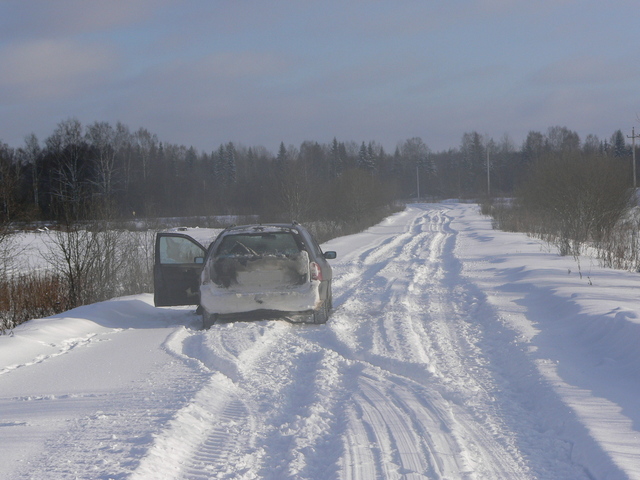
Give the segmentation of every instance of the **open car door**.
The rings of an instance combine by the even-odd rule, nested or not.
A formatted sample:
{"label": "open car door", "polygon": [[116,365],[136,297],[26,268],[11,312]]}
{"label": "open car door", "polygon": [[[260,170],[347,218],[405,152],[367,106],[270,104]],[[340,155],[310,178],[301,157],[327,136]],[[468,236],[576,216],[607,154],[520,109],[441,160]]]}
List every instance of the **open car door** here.
{"label": "open car door", "polygon": [[198,305],[200,301],[199,289],[201,273],[206,249],[193,238],[184,234],[163,232],[156,235],[154,269],[154,302],[156,306]]}

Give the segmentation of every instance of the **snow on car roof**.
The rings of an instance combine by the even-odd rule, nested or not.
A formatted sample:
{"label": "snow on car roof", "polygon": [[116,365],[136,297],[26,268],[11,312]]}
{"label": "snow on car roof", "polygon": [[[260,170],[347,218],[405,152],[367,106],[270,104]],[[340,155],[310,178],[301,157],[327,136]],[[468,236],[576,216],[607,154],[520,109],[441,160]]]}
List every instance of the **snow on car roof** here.
{"label": "snow on car roof", "polygon": [[290,231],[295,231],[295,225],[291,224],[255,224],[251,225],[245,225],[230,227],[224,233],[231,232],[235,234],[259,233],[263,232],[268,233],[272,233]]}

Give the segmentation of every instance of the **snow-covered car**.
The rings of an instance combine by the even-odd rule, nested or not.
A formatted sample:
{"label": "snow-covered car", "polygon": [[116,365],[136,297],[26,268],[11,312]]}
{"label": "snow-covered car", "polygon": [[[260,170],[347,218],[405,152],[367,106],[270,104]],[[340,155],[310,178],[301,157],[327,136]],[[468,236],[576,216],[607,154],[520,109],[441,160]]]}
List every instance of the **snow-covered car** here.
{"label": "snow-covered car", "polygon": [[332,270],[327,260],[337,258],[334,251],[323,252],[308,230],[296,223],[288,224],[263,224],[231,227],[221,232],[209,249],[201,275],[200,290],[200,304],[203,314],[203,323],[206,329],[219,316],[241,316],[251,313],[270,314],[313,323],[326,323],[332,306]]}
{"label": "snow-covered car", "polygon": [[336,251],[324,252],[307,229],[296,223],[286,224],[261,224],[230,227],[222,231],[210,245],[207,236],[212,232],[202,229],[179,229],[158,233],[156,237],[154,275],[154,301],[156,306],[198,305],[203,315],[203,324],[206,329],[220,316],[274,315],[312,323],[326,323],[332,306],[332,270],[327,260],[336,258]]}

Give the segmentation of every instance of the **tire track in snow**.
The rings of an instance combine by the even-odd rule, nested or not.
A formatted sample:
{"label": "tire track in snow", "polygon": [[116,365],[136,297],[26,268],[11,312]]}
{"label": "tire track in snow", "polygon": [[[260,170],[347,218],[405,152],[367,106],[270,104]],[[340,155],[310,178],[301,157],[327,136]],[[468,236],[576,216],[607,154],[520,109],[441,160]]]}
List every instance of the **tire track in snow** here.
{"label": "tire track in snow", "polygon": [[[334,473],[340,452],[336,452],[334,428],[341,414],[335,407],[343,369],[349,368],[335,352],[322,349],[294,333],[300,329],[324,329],[317,326],[294,325],[281,321],[219,323],[206,332],[190,333],[184,330],[171,341],[171,347],[189,361],[211,371],[211,379],[174,418],[149,452],[132,478],[182,478],[187,479],[214,478],[333,478],[327,469]],[[281,455],[284,450],[290,452],[286,459]],[[335,460],[327,464],[326,459],[331,457]]]}
{"label": "tire track in snow", "polygon": [[453,230],[446,206],[436,209],[411,207],[412,220],[405,229],[345,256],[335,264],[334,297],[335,312],[325,326],[294,325],[281,321],[235,322],[215,325],[207,332],[180,332],[169,346],[187,362],[209,372],[210,380],[176,416],[156,441],[133,478],[305,479],[332,479],[367,480],[381,478],[424,479],[533,479],[518,447],[509,421],[504,421],[496,398],[499,388],[483,347],[483,329],[472,319],[483,299],[461,278],[454,252],[457,232]]}
{"label": "tire track in snow", "polygon": [[[153,446],[154,434],[159,433],[175,412],[176,407],[187,403],[186,399],[196,392],[203,378],[199,373],[175,363],[169,370],[157,366],[141,384],[135,383],[122,390],[98,393],[80,393],[11,399],[33,403],[33,410],[87,411],[66,424],[55,437],[48,439],[42,452],[30,458],[24,466],[24,473],[18,469],[12,478],[39,479],[94,478],[125,479],[138,468],[140,453]],[[30,424],[36,428],[42,420],[35,412]],[[0,405],[4,406],[4,399],[0,397]]]}
{"label": "tire track in snow", "polygon": [[[250,324],[236,323],[215,325],[210,331],[183,337],[174,347],[182,348],[182,354],[202,363],[216,373],[208,386],[196,395],[194,401],[178,415],[166,433],[166,440],[157,442],[156,452],[148,455],[150,466],[143,465],[139,472],[150,472],[159,466],[152,464],[162,457],[172,465],[164,465],[161,469],[175,475],[179,470],[185,478],[196,478],[214,470],[220,475],[236,475],[238,471],[226,472],[224,466],[245,462],[249,471],[262,471],[261,478],[287,478],[287,474],[296,478],[304,471],[314,472],[327,466],[322,462],[309,462],[304,452],[324,443],[323,436],[333,441],[332,425],[339,421],[340,415],[331,412],[329,398],[346,394],[339,388],[340,378],[348,368],[334,351],[326,352],[287,333],[292,327],[281,322],[263,322]],[[360,258],[370,265],[368,270],[384,267],[383,259],[396,255],[405,247],[402,239],[393,238],[376,249],[375,253],[363,254]],[[221,425],[231,422],[239,431],[252,431],[230,446],[225,435],[220,435]],[[284,465],[280,457],[283,442],[291,443],[292,458]],[[200,417],[202,429],[191,429],[176,436],[196,416]],[[405,235],[406,239],[423,230],[424,220],[420,219]],[[274,398],[272,411],[256,413],[269,397]],[[231,453],[240,443],[244,443],[242,459],[232,457]],[[189,440],[178,449],[172,445],[178,436]],[[285,412],[281,406],[283,398],[295,400]],[[308,393],[309,382],[299,383],[303,376],[316,384]],[[164,452],[171,449],[179,451],[170,459]],[[252,398],[256,399],[251,406],[245,402]],[[209,400],[212,395],[217,398],[216,403]],[[293,327],[304,330],[304,325]],[[340,455],[334,454],[337,463]]]}
{"label": "tire track in snow", "polygon": [[361,394],[356,395],[357,405],[361,409],[360,416],[368,431],[370,444],[382,446],[378,460],[379,476],[390,479],[399,474],[408,479],[415,478],[445,478],[452,473],[461,471],[456,461],[456,446],[446,438],[442,438],[443,424],[439,416],[433,412],[432,408],[421,403],[411,389],[407,390],[401,383],[392,381],[382,382],[377,378],[368,379],[364,376],[360,385]]}
{"label": "tire track in snow", "polygon": [[[471,472],[482,473],[478,478],[527,478],[523,460],[509,446],[509,431],[492,412],[492,397],[483,390],[493,388],[489,373],[480,383],[474,378],[484,367],[473,362],[480,356],[473,348],[475,333],[462,316],[468,307],[465,292],[458,292],[446,282],[455,243],[455,233],[450,226],[450,220],[444,209],[436,214],[418,214],[408,231],[360,257],[361,265],[374,265],[374,269],[363,274],[361,283],[351,288],[358,292],[353,299],[346,299],[335,316],[338,323],[337,338],[345,344],[344,355],[376,366],[391,375],[383,381],[394,383],[394,388],[372,385],[369,380],[368,395],[359,395],[362,425],[354,427],[359,432],[368,431],[367,442],[395,455],[392,459],[381,460],[378,469],[382,478],[391,478],[392,472],[383,469],[383,465],[397,465],[393,474],[411,475],[415,478],[475,478]],[[403,391],[406,398],[416,398],[423,385],[430,387],[431,401],[424,403],[410,401],[402,403],[390,392]],[[348,456],[363,455],[362,449],[354,450],[351,446],[355,442],[348,436],[347,446]],[[396,381],[409,379],[412,386],[400,388]],[[476,415],[484,407],[484,423],[477,423]],[[413,448],[414,456],[402,456],[406,448]],[[376,309],[366,310],[365,304],[376,304]],[[396,250],[385,260],[390,245]],[[475,408],[469,409],[465,402],[473,400]],[[367,478],[356,472],[350,478]],[[483,432],[487,423],[491,433]],[[438,432],[437,436],[430,438],[429,433]],[[424,443],[415,442],[415,438],[422,438]]]}
{"label": "tire track in snow", "polygon": [[256,409],[250,402],[251,395],[238,385],[242,368],[251,368],[270,347],[274,340],[283,332],[281,326],[272,322],[276,328],[250,329],[247,335],[228,335],[231,324],[214,325],[210,330],[202,332],[179,331],[166,346],[169,350],[189,363],[194,363],[211,372],[210,380],[193,398],[190,403],[178,412],[143,460],[132,478],[147,478],[166,479],[181,478],[190,479],[209,478],[214,474],[220,478],[242,478],[234,476],[244,468],[254,472],[260,466],[262,453],[253,447],[258,428],[254,418]]}
{"label": "tire track in snow", "polygon": [[[479,438],[473,423],[453,418],[451,402],[443,398],[437,389],[425,388],[441,373],[434,366],[442,348],[424,328],[433,296],[440,290],[437,281],[442,278],[440,259],[452,234],[447,228],[449,220],[442,211],[436,215],[418,214],[404,233],[390,237],[346,264],[349,274],[336,280],[336,292],[355,279],[337,303],[337,310],[329,328],[273,322],[233,323],[216,325],[211,330],[182,336],[174,345],[181,354],[211,370],[211,380],[175,418],[136,473],[141,474],[162,471],[175,478],[263,478],[267,479],[310,478],[468,478],[472,467],[486,463]],[[502,472],[512,459],[497,455],[488,468],[492,473]],[[340,328],[350,322],[346,334]],[[450,363],[439,360],[448,369]],[[463,408],[458,415],[467,415]]]}
{"label": "tire track in snow", "polygon": [[[378,375],[363,377],[359,387],[362,393],[356,396],[360,412],[359,418],[351,417],[352,428],[357,432],[368,432],[367,438],[370,445],[382,446],[375,449],[386,453],[378,455],[377,462],[378,478],[392,478],[398,474],[406,478],[444,478],[451,474],[456,475],[462,470],[456,459],[459,448],[449,438],[448,430],[444,425],[442,412],[437,412],[432,405],[425,405],[418,401],[411,388],[407,390],[400,382]],[[375,336],[379,343],[369,350],[380,356],[402,353],[401,357],[391,363],[389,359],[371,362],[377,365],[383,365],[383,371],[394,371],[396,365],[406,371],[407,363],[429,363],[422,341],[425,337],[421,326],[398,320],[399,313],[403,311],[407,292],[411,290],[411,284],[403,281],[401,288],[384,287],[386,291],[384,305],[386,311],[377,322],[378,332]],[[427,217],[415,219],[408,233],[398,240],[398,253],[376,273],[381,274],[391,266],[392,273],[405,272],[407,268],[397,268],[398,261],[413,264],[426,264],[419,260],[419,252],[425,248],[424,241],[433,230],[440,231],[434,224],[440,221],[441,216]],[[367,471],[358,472],[357,467],[348,478],[372,478]],[[352,452],[355,441],[348,435],[347,452]],[[385,253],[381,249],[376,252],[379,257]]]}
{"label": "tire track in snow", "polygon": [[[339,349],[343,354],[378,367],[392,375],[409,379],[427,387],[434,397],[423,407],[427,410],[452,412],[445,423],[449,439],[454,441],[458,448],[439,448],[440,457],[457,450],[460,468],[453,466],[446,478],[536,478],[529,466],[530,457],[519,449],[524,445],[537,456],[532,463],[536,472],[556,472],[552,478],[584,478],[581,467],[549,445],[564,445],[561,439],[550,439],[543,433],[530,425],[529,412],[514,404],[509,395],[519,395],[517,378],[515,384],[516,391],[510,394],[500,391],[515,379],[498,378],[492,361],[505,362],[506,354],[496,355],[485,350],[499,345],[517,356],[519,351],[510,344],[509,332],[501,332],[500,323],[483,305],[484,295],[460,276],[460,266],[454,252],[457,233],[452,229],[446,211],[438,215],[430,215],[431,222],[419,242],[408,243],[388,269],[380,269],[367,285],[372,290],[367,298],[361,296],[351,304],[345,303],[337,316],[336,335],[347,348]],[[375,312],[360,307],[376,300],[376,288],[379,297],[386,298]],[[391,281],[397,296],[387,295]],[[389,271],[400,272],[399,278],[392,278]],[[394,297],[404,309],[394,307]],[[433,443],[451,445],[443,441],[446,436]],[[405,337],[389,332],[407,332]],[[423,364],[415,363],[416,358],[425,359]],[[349,320],[358,320],[357,325],[349,325]],[[415,355],[421,348],[424,354],[420,357]],[[375,339],[367,345],[366,338]]]}
{"label": "tire track in snow", "polygon": [[344,270],[338,276],[334,275],[334,306],[337,307],[347,300],[357,298],[360,287],[374,278],[378,272],[387,266],[392,259],[401,254],[408,240],[421,231],[425,222],[424,218],[417,218],[412,221],[407,230],[401,234],[382,240],[381,243],[360,253],[357,258],[342,264]]}
{"label": "tire track in snow", "polygon": [[[425,348],[424,341],[430,341],[419,322],[406,322],[407,315],[421,314],[428,306],[428,292],[417,291],[413,279],[418,273],[428,278],[434,266],[428,259],[432,254],[434,246],[430,244],[433,234],[434,223],[439,223],[442,216],[421,215],[414,219],[407,232],[394,237],[392,241],[366,252],[367,257],[360,255],[359,281],[350,283],[350,295],[336,312],[335,317],[341,318],[343,311],[352,312],[357,316],[362,316],[363,310],[367,315],[367,322],[354,322],[350,326],[347,318],[344,323],[348,330],[357,327],[358,331],[350,332],[341,339],[348,343],[352,343],[351,347],[380,355],[388,359],[393,358],[400,362],[429,364],[428,348]],[[408,304],[408,295],[411,293],[420,300]],[[340,289],[343,284],[337,284],[335,288]],[[350,263],[346,268],[352,268]]]}

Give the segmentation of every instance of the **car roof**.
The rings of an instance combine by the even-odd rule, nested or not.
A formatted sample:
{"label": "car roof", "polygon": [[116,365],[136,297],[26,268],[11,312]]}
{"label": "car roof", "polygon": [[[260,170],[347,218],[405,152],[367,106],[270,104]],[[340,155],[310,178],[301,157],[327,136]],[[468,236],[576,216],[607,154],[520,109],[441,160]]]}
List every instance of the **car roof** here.
{"label": "car roof", "polygon": [[229,233],[237,234],[250,233],[275,233],[295,230],[297,231],[302,229],[299,224],[286,224],[274,223],[272,224],[257,224],[234,226],[229,227],[221,233],[225,235]]}

